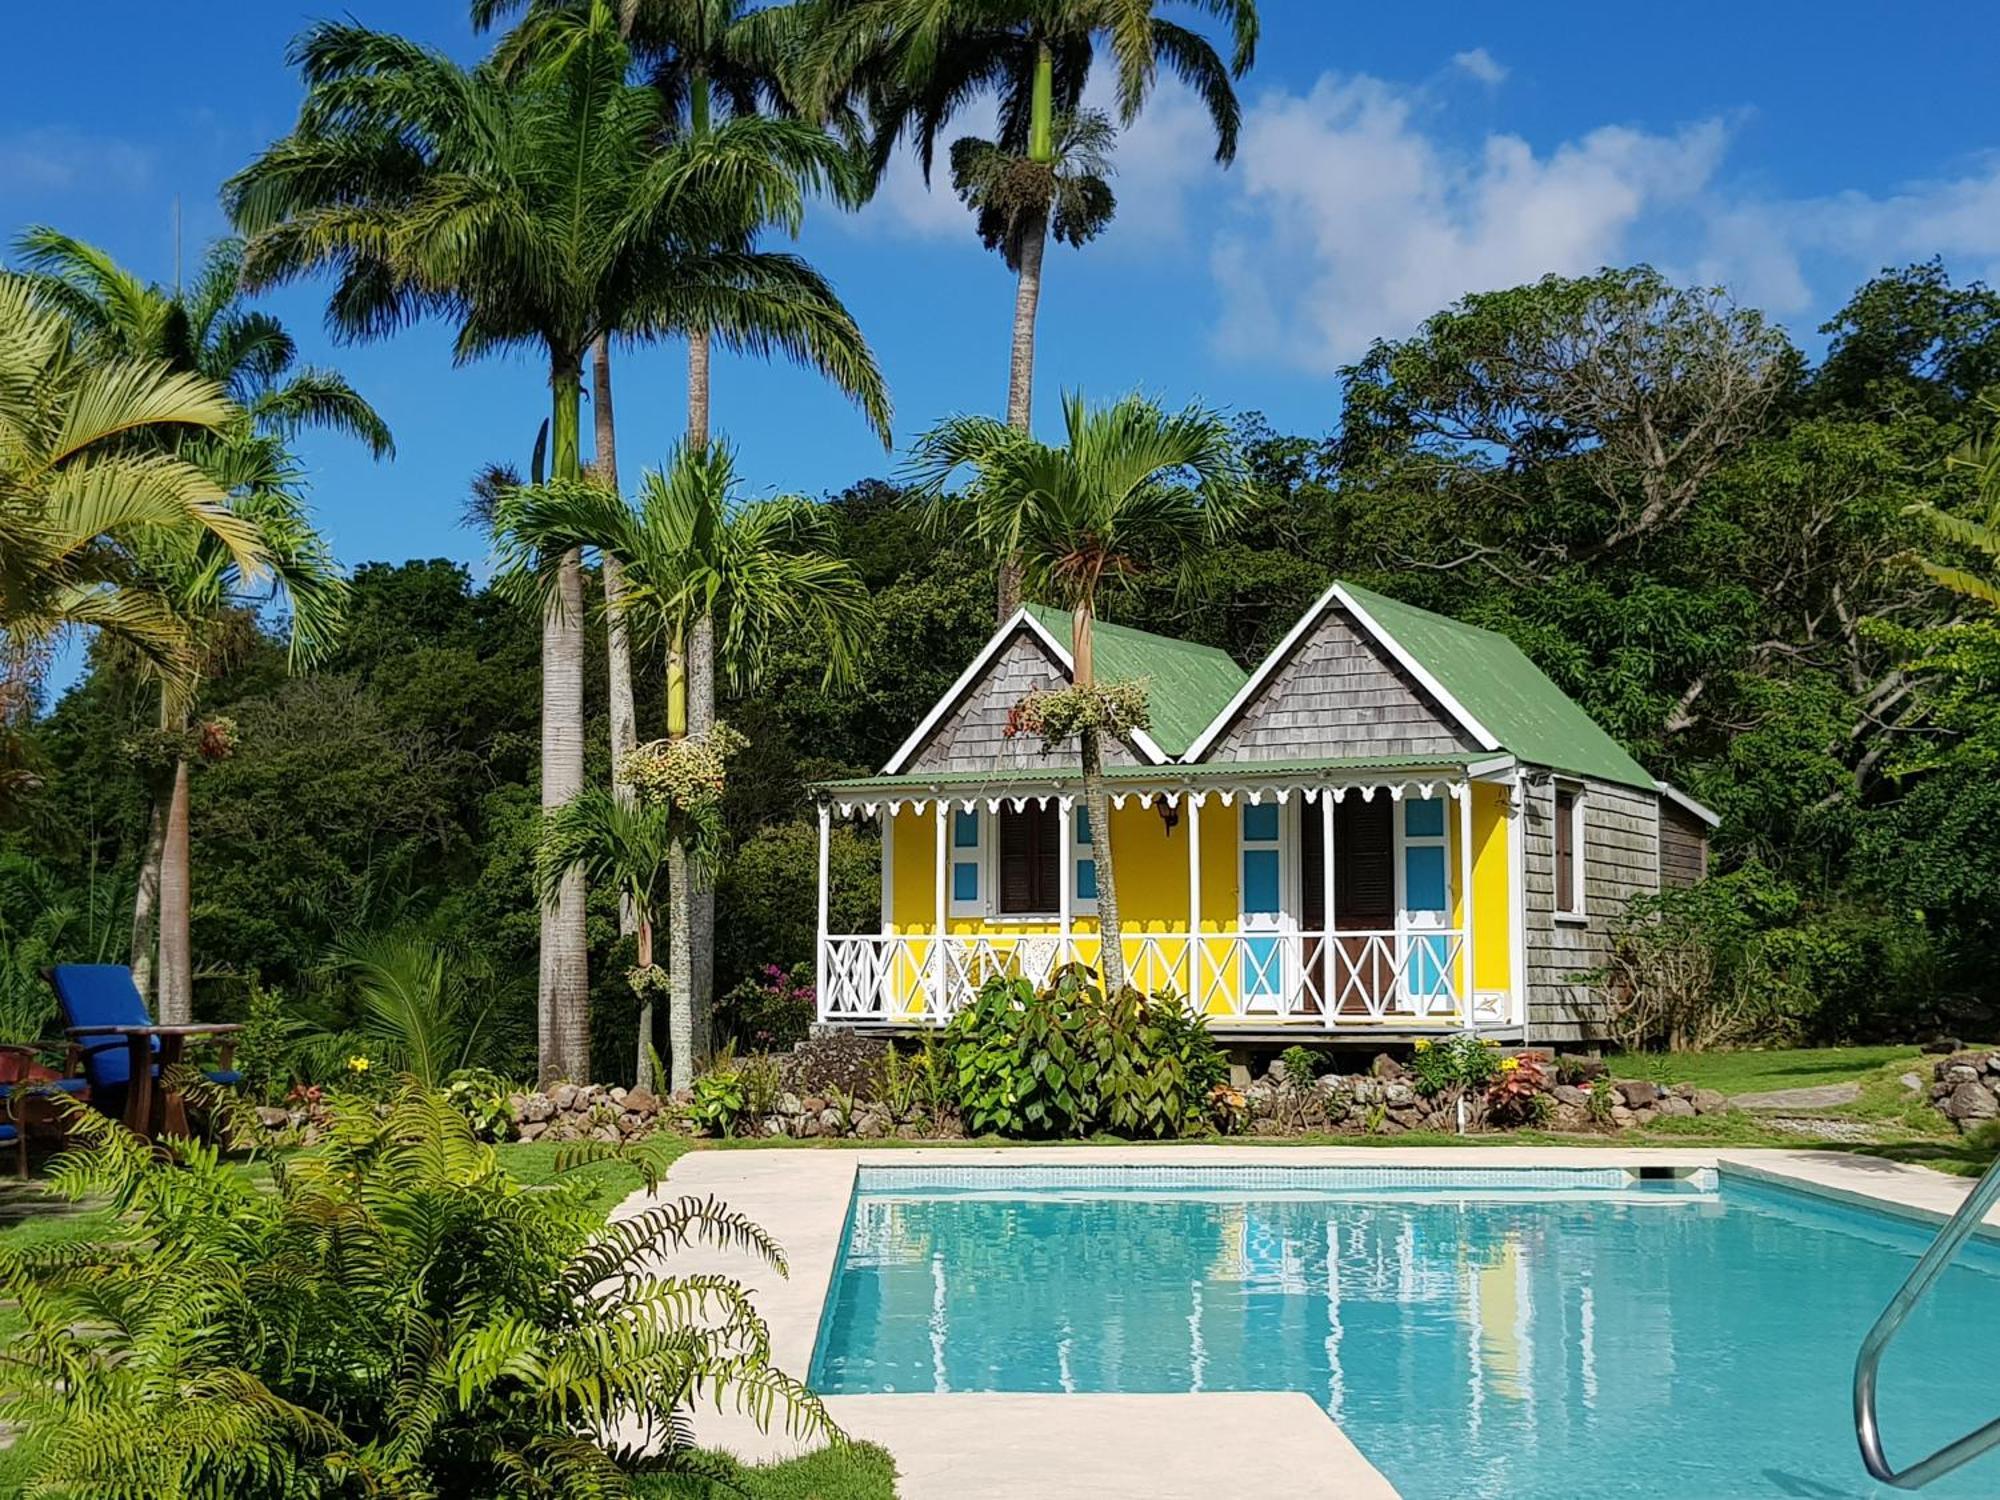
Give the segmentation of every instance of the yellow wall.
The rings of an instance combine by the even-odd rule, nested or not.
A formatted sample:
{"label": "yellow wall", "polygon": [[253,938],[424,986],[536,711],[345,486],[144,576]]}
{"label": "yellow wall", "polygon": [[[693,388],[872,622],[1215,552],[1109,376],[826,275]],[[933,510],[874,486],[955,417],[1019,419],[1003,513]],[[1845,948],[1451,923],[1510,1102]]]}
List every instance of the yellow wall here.
{"label": "yellow wall", "polygon": [[[1134,981],[1145,988],[1187,991],[1185,943],[1162,943],[1142,952],[1136,946],[1147,935],[1184,932],[1188,910],[1188,809],[1183,805],[1177,825],[1168,830],[1157,809],[1132,800],[1112,813],[1112,836],[1120,879],[1119,893]],[[1476,783],[1473,803],[1475,988],[1506,991],[1511,985],[1510,863],[1504,787]],[[935,813],[905,810],[894,816],[893,865],[885,923],[888,933],[929,937],[935,917]],[[1218,935],[1235,931],[1239,918],[1239,809],[1212,798],[1200,810],[1202,852],[1201,930]],[[954,934],[1002,937],[1055,933],[1057,920],[950,917],[947,929]],[[1458,805],[1448,802],[1449,868],[1454,889],[1454,922],[1462,922]],[[1220,942],[1204,944],[1204,990],[1231,967],[1229,946]],[[914,1004],[917,977],[931,962],[927,943],[913,943],[905,953],[908,1003]],[[1094,960],[1095,918],[1078,915],[1071,924],[1085,962]],[[1227,996],[1212,994],[1206,1009],[1227,1011]],[[1307,815],[1316,815],[1316,804],[1307,803]]]}

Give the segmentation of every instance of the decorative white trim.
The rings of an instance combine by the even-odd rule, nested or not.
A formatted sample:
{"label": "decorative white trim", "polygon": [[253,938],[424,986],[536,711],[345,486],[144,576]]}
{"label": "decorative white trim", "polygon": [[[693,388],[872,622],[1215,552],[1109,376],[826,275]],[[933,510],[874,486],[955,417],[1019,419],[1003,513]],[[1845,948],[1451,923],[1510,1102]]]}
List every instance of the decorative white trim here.
{"label": "decorative white trim", "polygon": [[[1074,680],[1074,660],[1068,649],[1024,606],[999,628],[906,740],[900,745],[878,775],[901,775],[909,759],[920,749],[937,724],[990,667],[994,659],[1022,625],[1026,626]],[[1145,730],[1131,730],[1130,739],[1152,764],[1166,764],[1172,761]]]}
{"label": "decorative white trim", "polygon": [[1674,803],[1712,828],[1718,827],[1722,820],[1719,814],[1700,803],[1665,780],[1656,779],[1652,784],[1663,798]]}
{"label": "decorative white trim", "polygon": [[1269,681],[1307,632],[1315,626],[1330,604],[1337,603],[1428,692],[1485,751],[1500,751],[1500,742],[1352,597],[1341,583],[1335,582],[1313,603],[1274,649],[1262,660],[1245,683],[1189,747],[1181,761],[1192,764],[1206,755],[1222,732]]}

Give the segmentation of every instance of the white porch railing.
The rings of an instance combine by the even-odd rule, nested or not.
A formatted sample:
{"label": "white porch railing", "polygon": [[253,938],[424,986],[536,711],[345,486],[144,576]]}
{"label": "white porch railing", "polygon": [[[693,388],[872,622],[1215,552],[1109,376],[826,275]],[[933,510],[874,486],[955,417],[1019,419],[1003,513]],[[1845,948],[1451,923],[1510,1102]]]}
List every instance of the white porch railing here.
{"label": "white porch railing", "polygon": [[[1122,940],[1128,977],[1142,991],[1182,996],[1192,1010],[1218,1025],[1268,1023],[1319,1027],[1331,1031],[1411,1024],[1451,1029],[1507,1024],[1508,999],[1468,987],[1462,929],[1260,933],[1127,933]],[[820,1020],[861,1024],[942,1025],[991,977],[1024,978],[1039,986],[1066,962],[1096,965],[1102,948],[1096,934],[983,934],[945,937],[919,933],[896,935],[834,935],[823,939],[819,989]]]}

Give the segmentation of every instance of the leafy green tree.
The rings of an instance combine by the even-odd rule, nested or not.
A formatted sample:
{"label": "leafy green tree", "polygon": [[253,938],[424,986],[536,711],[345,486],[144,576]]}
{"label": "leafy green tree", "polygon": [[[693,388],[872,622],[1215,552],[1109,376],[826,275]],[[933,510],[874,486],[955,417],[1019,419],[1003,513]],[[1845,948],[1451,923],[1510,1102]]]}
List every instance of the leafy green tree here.
{"label": "leafy green tree", "polygon": [[1103,778],[1101,736],[1146,727],[1143,703],[1129,700],[1143,685],[1097,683],[1092,632],[1102,596],[1140,572],[1213,544],[1237,519],[1243,502],[1246,477],[1226,421],[1196,405],[1174,414],[1136,395],[1093,412],[1079,396],[1068,396],[1063,405],[1068,443],[1050,447],[990,418],[959,416],[935,427],[918,442],[910,467],[919,489],[941,516],[944,487],[961,467],[973,469],[974,481],[963,511],[968,532],[995,557],[1018,557],[1027,589],[1072,611],[1073,699],[1045,712],[1046,737],[1053,743],[1076,737],[1080,753],[1086,812],[1099,847],[1098,906],[1104,993],[1116,997],[1125,987],[1112,824]]}
{"label": "leafy green tree", "polygon": [[[561,549],[589,549],[619,557],[626,574],[621,604],[635,639],[662,653],[666,669],[665,738],[680,741],[691,732],[687,642],[698,620],[713,621],[718,665],[727,684],[741,692],[758,682],[770,651],[781,641],[811,640],[823,654],[822,681],[839,681],[853,672],[855,646],[869,614],[867,596],[852,568],[832,552],[827,518],[816,506],[795,498],[745,503],[737,499],[734,456],[725,443],[678,448],[664,473],[648,473],[637,509],[599,485],[518,490],[503,504],[504,559],[511,572],[544,598],[555,581],[545,559]],[[670,852],[669,895],[672,1087],[685,1087],[705,1046],[706,1019],[695,1008],[691,955],[683,962],[682,945],[690,941],[693,921],[693,877],[684,843],[676,839]]]}
{"label": "leafy green tree", "polygon": [[[1197,8],[1226,20],[1233,40],[1228,65],[1206,38],[1161,15],[1157,0],[820,0],[798,66],[800,97],[822,111],[845,99],[859,102],[869,118],[871,170],[878,181],[900,139],[909,138],[928,181],[939,136],[975,97],[996,97],[1001,121],[997,141],[963,141],[951,149],[958,189],[978,211],[981,238],[1002,252],[1017,278],[1007,406],[1007,423],[1024,432],[1031,426],[1034,343],[1044,249],[1053,214],[1060,235],[1079,246],[1102,229],[1114,206],[1102,179],[1109,124],[1084,112],[1082,101],[1090,70],[1100,51],[1114,71],[1119,118],[1128,127],[1140,113],[1163,65],[1200,97],[1217,133],[1216,160],[1233,161],[1241,115],[1233,84],[1253,62],[1259,24],[1254,0],[1198,0]],[[1002,558],[997,617],[1010,617],[1019,602],[1020,578],[1011,560]]]}
{"label": "leafy green tree", "polygon": [[[796,219],[804,186],[844,170],[833,141],[774,132],[759,118],[732,120],[697,140],[662,139],[657,95],[624,80],[631,56],[602,2],[579,21],[561,55],[514,77],[492,62],[467,70],[436,51],[348,24],[312,28],[295,49],[309,86],[297,128],[226,186],[230,211],[250,234],[245,276],[259,285],[331,265],[340,275],[328,309],[337,329],[355,336],[382,335],[427,312],[450,316],[458,325],[457,352],[466,359],[526,344],[545,356],[552,393],[553,477],[573,483],[581,476],[579,437],[582,357],[598,336],[666,320],[671,303],[696,299],[690,286],[731,293],[730,269],[709,255],[716,198],[756,204],[762,219]],[[545,808],[566,803],[583,785],[581,560],[564,553],[544,623],[542,789]],[[589,1023],[583,882],[574,872],[544,916],[540,1010],[544,1076],[587,1076]]]}
{"label": "leafy green tree", "polygon": [[[405,1080],[388,1101],[334,1096],[323,1143],[287,1157],[266,1187],[221,1162],[214,1148],[180,1140],[159,1153],[112,1121],[82,1109],[70,1121],[78,1146],[54,1177],[59,1192],[117,1204],[124,1226],[116,1238],[51,1259],[16,1253],[0,1258],[0,1287],[20,1312],[0,1374],[0,1409],[32,1455],[31,1486],[89,1495],[634,1495],[636,1475],[665,1472],[715,1479],[732,1471],[692,1449],[687,1413],[699,1399],[808,1440],[840,1436],[815,1396],[772,1364],[768,1332],[743,1286],[726,1277],[661,1270],[661,1258],[696,1243],[744,1252],[784,1274],[781,1251],[756,1225],[711,1199],[681,1198],[605,1229],[578,1190],[531,1190],[512,1180],[446,1097]],[[659,1177],[645,1158],[613,1148],[579,1150],[570,1160],[634,1159],[656,1190]]]}

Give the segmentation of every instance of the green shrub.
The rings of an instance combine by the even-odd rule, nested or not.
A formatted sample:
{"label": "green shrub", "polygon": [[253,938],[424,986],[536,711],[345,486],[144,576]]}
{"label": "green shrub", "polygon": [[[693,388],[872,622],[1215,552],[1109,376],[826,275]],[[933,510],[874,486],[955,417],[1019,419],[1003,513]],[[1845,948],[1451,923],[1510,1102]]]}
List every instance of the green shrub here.
{"label": "green shrub", "polygon": [[494,1072],[484,1069],[462,1069],[450,1074],[443,1091],[445,1099],[467,1122],[475,1136],[482,1141],[503,1142],[512,1138],[515,1122],[508,1102],[514,1086]]}
{"label": "green shrub", "polygon": [[1226,1075],[1226,1065],[1204,1025],[1172,997],[1145,997],[1130,989],[1108,1001],[1085,969],[1073,965],[1057,973],[1049,987],[1038,992],[1024,980],[992,979],[948,1026],[942,1043],[951,1060],[959,1109],[969,1131],[1032,1138],[1062,1138],[1106,1131],[1127,1136],[1172,1137],[1202,1129],[1212,1090]]}
{"label": "green shrub", "polygon": [[1484,1087],[1499,1070],[1499,1054],[1495,1045],[1469,1033],[1460,1033],[1435,1043],[1423,1038],[1415,1043],[1411,1063],[1413,1085],[1419,1094],[1430,1098],[1455,1089],[1476,1089]]}
{"label": "green shrub", "polygon": [[[0,1292],[19,1317],[0,1368],[0,1420],[23,1430],[37,1485],[50,1494],[180,1497],[629,1495],[634,1474],[705,1466],[690,1448],[686,1412],[696,1397],[718,1400],[805,1437],[832,1433],[817,1398],[771,1366],[767,1333],[741,1286],[725,1278],[654,1271],[660,1254],[698,1242],[753,1252],[783,1271],[781,1255],[759,1228],[713,1201],[685,1198],[605,1229],[579,1189],[530,1190],[512,1180],[444,1096],[404,1080],[384,1106],[342,1095],[329,1100],[329,1134],[320,1145],[277,1159],[269,1188],[224,1165],[213,1147],[178,1139],[156,1149],[88,1110],[72,1111],[73,1150],[52,1180],[70,1198],[105,1197],[123,1219],[115,1241],[0,1255]],[[658,1175],[634,1148],[578,1147],[561,1165],[619,1157]]]}
{"label": "green shrub", "polygon": [[768,964],[756,975],[746,979],[723,996],[718,1005],[718,1018],[725,1035],[745,1047],[761,1051],[789,1048],[807,1038],[818,1014],[814,986],[804,976],[810,971],[802,964],[790,973],[779,965]]}
{"label": "green shrub", "polygon": [[732,1136],[739,1121],[750,1111],[751,1080],[726,1051],[708,1070],[696,1078],[693,1085],[689,1116],[702,1128],[721,1136]]}

